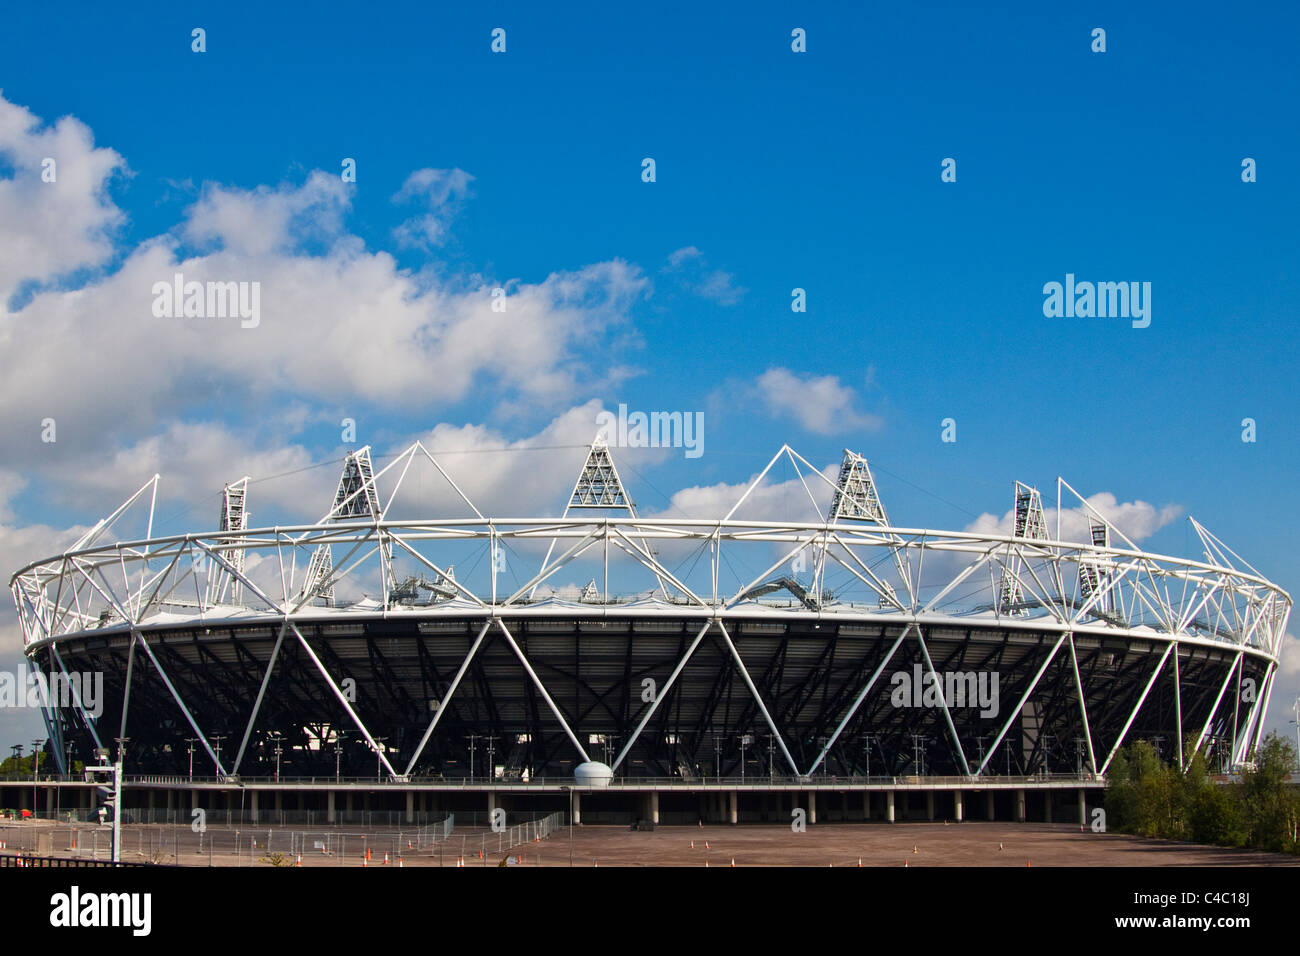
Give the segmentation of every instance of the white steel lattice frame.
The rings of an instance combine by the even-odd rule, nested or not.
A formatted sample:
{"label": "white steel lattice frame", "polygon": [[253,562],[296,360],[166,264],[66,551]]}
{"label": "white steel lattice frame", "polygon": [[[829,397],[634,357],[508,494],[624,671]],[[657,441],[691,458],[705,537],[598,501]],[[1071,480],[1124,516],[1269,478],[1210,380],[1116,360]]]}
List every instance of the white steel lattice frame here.
{"label": "white steel lattice frame", "polygon": [[[1194,520],[1206,556],[1204,562],[1143,552],[1063,480],[1058,480],[1057,539],[898,527],[837,516],[806,522],[743,520],[732,517],[783,455],[794,466],[814,508],[818,505],[809,480],[834,484],[788,446],[783,446],[722,519],[608,517],[487,518],[432,456],[418,441],[352,493],[366,495],[369,517],[340,518],[338,503],[319,523],[152,537],[159,475],[62,554],[31,563],[14,574],[11,584],[29,658],[45,647],[66,676],[58,644],[104,627],[124,627],[131,637],[131,666],[138,647],[163,681],[220,775],[237,774],[284,640],[297,640],[394,780],[410,775],[445,710],[445,700],[401,773],[353,709],[298,627],[299,621],[418,613],[429,618],[481,616],[483,623],[446,696],[453,696],[490,627],[500,631],[583,760],[589,755],[513,637],[509,622],[564,613],[564,603],[534,601],[535,590],[582,556],[621,554],[655,583],[653,607],[604,592],[598,602],[572,606],[585,616],[702,619],[705,623],[677,663],[662,694],[645,709],[613,765],[622,763],[707,632],[726,646],[793,775],[808,776],[823,762],[903,642],[917,640],[927,671],[935,672],[924,635],[929,625],[978,624],[1054,634],[1056,641],[982,762],[969,762],[941,695],[942,711],[964,774],[980,776],[1053,659],[1069,654],[1092,773],[1103,774],[1169,659],[1177,694],[1180,649],[1202,647],[1234,650],[1235,658],[1196,743],[1201,747],[1235,673],[1239,679],[1248,656],[1264,667],[1263,686],[1238,725],[1231,756],[1238,763],[1259,743],[1293,600]],[[752,617],[756,604],[749,593],[809,545],[818,555],[818,577],[832,563],[874,596],[874,604],[833,600],[818,583],[801,606],[780,610],[781,619],[905,625],[810,766],[798,767],[729,634],[728,625]],[[150,647],[145,634],[184,615],[190,625],[231,620],[232,610],[240,620],[278,623],[278,636],[234,762],[228,771]],[[1118,636],[1165,646],[1163,654],[1109,754],[1094,752],[1074,639],[1077,634]],[[501,589],[495,561],[486,595],[474,592],[420,550],[438,542],[481,542],[494,552],[507,543],[549,546],[541,569],[521,586]],[[414,460],[430,461],[467,507],[466,517],[392,521],[387,517]],[[391,605],[392,556],[402,556],[433,572],[455,597],[418,609]],[[382,593],[377,605],[320,607],[312,599],[378,562]],[[691,587],[660,559],[652,546],[693,544],[708,554],[708,587]],[[150,506],[146,538],[105,545],[97,543],[147,493]],[[734,590],[721,586],[730,553],[779,555],[763,572]],[[1088,543],[1059,541],[1062,496],[1071,496],[1094,530]],[[245,602],[237,610],[219,602],[228,589],[200,586],[199,567],[215,568]],[[263,588],[247,572],[245,557],[254,554],[271,563],[279,588]],[[959,603],[958,589],[987,577],[988,605],[973,609]],[[297,557],[337,548],[344,554],[318,582],[305,580],[321,566]],[[997,596],[1007,581],[1013,581],[1029,611],[1003,612]],[[921,587],[926,560],[961,568]],[[78,696],[73,707],[98,744],[101,737]],[[385,477],[393,484],[383,505],[376,488]],[[43,716],[55,724],[52,703]]]}

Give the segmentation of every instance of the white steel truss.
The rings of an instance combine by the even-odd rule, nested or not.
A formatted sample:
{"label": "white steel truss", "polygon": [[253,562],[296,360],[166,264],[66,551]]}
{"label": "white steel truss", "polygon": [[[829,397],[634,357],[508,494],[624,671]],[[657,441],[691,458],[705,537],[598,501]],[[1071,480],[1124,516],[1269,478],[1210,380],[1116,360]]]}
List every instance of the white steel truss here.
{"label": "white steel truss", "polygon": [[[580,728],[558,706],[513,634],[512,622],[582,611],[608,619],[656,617],[700,621],[694,639],[677,662],[660,697],[647,706],[614,763],[621,764],[706,636],[723,646],[793,774],[810,775],[824,762],[906,639],[916,640],[927,673],[936,673],[928,642],[930,628],[970,624],[1051,634],[1053,643],[981,762],[969,764],[945,699],[939,703],[962,772],[979,777],[1058,655],[1073,677],[1092,771],[1103,774],[1159,679],[1173,679],[1180,738],[1183,721],[1180,656],[1214,648],[1234,656],[1195,744],[1202,747],[1217,719],[1232,717],[1231,754],[1240,763],[1259,742],[1293,600],[1194,520],[1204,561],[1145,553],[1065,482],[1058,480],[1058,523],[1060,494],[1073,493],[1087,522],[1087,541],[1051,539],[1037,490],[1017,482],[1013,535],[898,528],[890,523],[865,459],[847,451],[836,483],[784,445],[720,520],[637,516],[604,442],[594,442],[561,518],[494,519],[483,516],[434,458],[417,442],[376,475],[367,448],[348,456],[332,508],[319,523],[284,527],[247,528],[247,477],[225,488],[218,529],[207,534],[152,535],[158,475],[61,554],[25,565],[10,581],[29,658],[44,649],[67,677],[59,644],[99,631],[129,635],[128,674],[147,658],[223,777],[227,769],[149,643],[152,629],[184,621],[203,626],[231,617],[272,622],[279,632],[231,770],[237,773],[284,642],[295,640],[391,776],[401,779],[388,750],[370,733],[298,626],[303,619],[348,621],[401,613],[479,619],[481,626],[445,697],[453,698],[484,639],[494,628],[509,647],[581,759],[587,759]],[[731,628],[760,612],[775,620],[886,625],[897,630],[892,645],[857,692],[810,766],[800,768],[746,665]],[[1093,741],[1075,643],[1083,637],[1127,639],[1154,647],[1157,662],[1116,740]],[[783,454],[793,463],[814,507],[804,470],[830,485],[833,506],[822,521],[741,520],[732,517]],[[518,588],[498,590],[496,560],[483,587],[457,578],[437,549],[478,543],[494,554],[507,544],[540,549],[548,545],[540,571]],[[472,513],[450,518],[390,519],[388,515],[412,463],[422,454],[451,485]],[[785,607],[760,600],[780,578],[780,566],[811,543],[820,553],[815,584]],[[568,569],[600,565],[605,587],[592,582],[571,601],[533,599],[537,588]],[[393,564],[399,559],[434,577],[431,602],[416,609],[397,601]],[[105,532],[148,500],[146,537],[103,545]],[[378,599],[339,601],[335,586],[379,566]],[[1256,699],[1223,705],[1232,679],[1240,681],[1248,660],[1264,668]],[[610,556],[621,562],[624,585],[640,574],[653,588],[610,591]],[[445,711],[445,699],[404,768],[411,774]],[[78,697],[73,709],[98,743],[103,737]],[[622,516],[570,516],[570,509],[598,509],[623,511]],[[823,583],[832,570],[845,579],[834,595]],[[392,482],[386,501],[379,495],[380,479]]]}

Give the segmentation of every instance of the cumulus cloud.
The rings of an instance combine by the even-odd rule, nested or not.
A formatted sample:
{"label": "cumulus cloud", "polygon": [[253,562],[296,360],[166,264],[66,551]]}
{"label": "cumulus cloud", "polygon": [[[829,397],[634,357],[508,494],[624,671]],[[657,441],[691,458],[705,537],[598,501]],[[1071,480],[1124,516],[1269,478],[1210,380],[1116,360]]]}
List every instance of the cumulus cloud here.
{"label": "cumulus cloud", "polygon": [[[111,175],[126,166],[116,152],[93,148],[89,130],[70,118],[47,130],[28,111],[0,100],[0,169],[12,165],[14,178],[0,180],[0,370],[0,420],[12,463],[33,469],[130,446],[155,433],[157,421],[214,414],[255,420],[290,399],[315,404],[338,397],[417,415],[441,413],[459,401],[490,395],[498,406],[545,414],[628,369],[616,362],[630,311],[650,287],[638,267],[618,259],[555,271],[535,281],[455,275],[440,279],[405,271],[386,250],[371,251],[346,225],[353,195],[336,176],[314,171],[301,182],[247,189],[204,183],[174,229],[129,248],[115,248],[108,234],[124,217],[104,191]],[[247,329],[237,319],[155,316],[155,286],[181,274],[186,282],[257,282],[261,321]],[[414,173],[397,195],[443,207],[460,199],[470,178],[461,170]],[[61,155],[58,185],[39,181],[40,156]],[[4,302],[20,283],[43,282],[28,301]],[[42,445],[37,437],[44,418],[57,420],[58,442]],[[494,310],[491,290],[498,285],[509,288],[505,311]],[[49,280],[76,271],[80,286],[59,288]],[[112,272],[86,274],[86,268],[113,262]]]}
{"label": "cumulus cloud", "polygon": [[[797,477],[774,481],[772,472],[757,486],[732,517],[736,520],[783,520],[807,522],[824,520],[828,511],[839,469],[838,464],[826,466],[821,473],[826,482],[804,469],[802,481]],[[673,494],[668,507],[656,513],[665,516],[699,519],[714,519],[723,517],[734,507],[757,477],[757,473],[741,483],[721,483],[683,488]],[[784,470],[779,462],[775,469]]]}
{"label": "cumulus cloud", "polygon": [[810,432],[825,435],[835,434],[858,428],[878,429],[883,423],[879,416],[856,411],[857,392],[851,387],[842,383],[837,375],[801,375],[781,366],[767,369],[755,382],[757,397],[770,413],[777,417],[791,419]]}
{"label": "cumulus cloud", "polygon": [[[26,283],[44,285],[82,269],[104,266],[114,257],[113,233],[126,219],[107,194],[114,176],[128,172],[124,159],[112,149],[95,147],[92,132],[75,118],[65,117],[47,127],[29,111],[0,97],[0,308]],[[53,160],[53,182],[45,182],[46,160]]]}

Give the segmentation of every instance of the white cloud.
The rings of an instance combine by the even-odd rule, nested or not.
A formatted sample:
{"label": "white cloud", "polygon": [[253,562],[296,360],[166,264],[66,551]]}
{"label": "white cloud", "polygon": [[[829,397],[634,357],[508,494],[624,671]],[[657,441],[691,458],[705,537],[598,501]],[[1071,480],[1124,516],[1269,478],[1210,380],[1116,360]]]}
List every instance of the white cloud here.
{"label": "white cloud", "polygon": [[[126,219],[106,193],[114,174],[127,172],[125,160],[112,149],[94,147],[92,132],[75,118],[65,117],[46,127],[29,110],[0,98],[0,168],[12,166],[12,177],[0,179],[0,311],[24,281],[47,283],[83,268],[101,267],[115,255],[112,234]],[[43,182],[43,160],[55,160],[55,182]]]}
{"label": "white cloud", "polygon": [[756,381],[757,394],[770,413],[778,417],[793,419],[803,428],[813,433],[825,435],[835,434],[858,428],[877,429],[883,424],[879,416],[858,412],[854,407],[858,395],[852,387],[842,384],[838,376],[800,375],[782,367],[767,369]]}
{"label": "white cloud", "polygon": [[[244,190],[206,183],[175,229],[128,249],[115,249],[105,232],[124,217],[104,194],[104,183],[124,162],[110,150],[94,150],[86,127],[70,119],[43,131],[31,114],[0,99],[0,149],[21,176],[0,182],[0,292],[9,293],[27,278],[47,279],[113,261],[116,268],[73,289],[45,287],[8,314],[0,301],[0,419],[14,467],[43,468],[69,455],[82,462],[133,444],[157,432],[157,423],[195,413],[258,420],[291,398],[310,405],[347,399],[416,414],[441,414],[449,404],[486,397],[499,408],[551,413],[584,391],[629,372],[615,361],[630,311],[650,286],[638,268],[618,259],[551,273],[538,281],[409,273],[386,251],[371,251],[345,227],[352,195],[338,177],[315,171],[302,183]],[[261,322],[246,329],[235,319],[161,318],[153,316],[154,283],[171,281],[178,272],[188,281],[259,282]],[[417,172],[401,192],[445,204],[461,197],[468,175],[454,170]],[[39,158],[49,152],[62,156],[57,186],[39,181]],[[29,441],[47,416],[59,425],[56,445]],[[493,311],[491,289],[499,284],[510,289],[505,312]]]}
{"label": "white cloud", "polygon": [[[828,511],[839,466],[827,465],[822,472],[826,482],[804,470],[803,480],[797,477],[776,481],[771,471],[732,516],[734,520],[823,521]],[[716,519],[728,514],[757,477],[756,473],[746,481],[734,484],[723,482],[705,486],[694,486],[681,489],[672,495],[669,506],[656,515],[700,519]],[[773,469],[779,473],[787,469],[779,463]]]}
{"label": "white cloud", "polygon": [[1280,650],[1279,659],[1280,672],[1283,677],[1289,679],[1300,679],[1300,639],[1288,632],[1284,636]]}
{"label": "white cloud", "polygon": [[448,169],[422,168],[411,173],[399,191],[391,199],[396,204],[415,203],[423,205],[426,210],[423,214],[407,220],[393,231],[400,245],[427,248],[444,242],[448,225],[469,193],[469,183],[475,180],[473,176],[458,168]]}

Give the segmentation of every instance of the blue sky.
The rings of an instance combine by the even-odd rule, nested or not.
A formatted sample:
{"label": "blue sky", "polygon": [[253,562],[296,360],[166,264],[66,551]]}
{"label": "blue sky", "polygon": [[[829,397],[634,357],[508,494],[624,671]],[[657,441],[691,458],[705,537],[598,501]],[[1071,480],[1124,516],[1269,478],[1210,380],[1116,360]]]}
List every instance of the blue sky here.
{"label": "blue sky", "polygon": [[[1298,294],[1297,10],[1290,4],[1240,13],[1210,4],[1007,4],[990,13],[962,5],[661,5],[631,9],[491,3],[461,12],[420,4],[279,10],[264,4],[131,5],[129,12],[76,5],[57,17],[33,5],[9,10],[0,40],[0,87],[11,118],[26,109],[35,123],[0,124],[0,170],[11,206],[0,232],[3,350],[0,552],[11,567],[62,546],[42,534],[92,522],[152,473],[195,475],[212,456],[246,454],[198,497],[172,491],[181,524],[209,516],[220,481],[337,458],[340,416],[356,417],[361,440],[388,450],[442,426],[473,446],[573,438],[589,404],[706,413],[704,456],[629,455],[629,482],[645,510],[666,510],[679,489],[745,482],[786,441],[821,466],[848,446],[869,456],[896,524],[960,528],[1008,510],[1013,478],[1051,490],[1059,473],[1081,491],[1190,513],[1293,594],[1300,585],[1292,488],[1299,463],[1292,326]],[[129,354],[136,332],[111,335],[136,276],[163,275],[167,256],[266,281],[263,328],[225,328],[171,356],[167,373]],[[385,294],[454,312],[494,285],[534,296],[555,331],[494,361],[463,342],[412,345],[420,320],[388,325]],[[99,173],[57,214],[22,199],[24,162],[41,130],[73,116],[101,152]],[[1152,323],[1143,330],[1122,319],[1044,318],[1042,288],[1065,278],[1152,283]],[[400,372],[342,373],[368,335],[403,355]],[[1148,528],[1145,547],[1198,557],[1182,519]],[[463,170],[462,188],[399,193],[416,170]],[[1270,725],[1281,726],[1300,685],[1299,663],[1274,696]],[[564,466],[536,492],[558,511],[572,471]],[[75,370],[57,363],[92,321],[100,324]],[[238,374],[204,360],[222,350],[249,355]],[[85,141],[59,167],[65,178],[93,154]],[[286,341],[313,355],[287,376]],[[59,442],[39,441],[44,414],[59,420]],[[358,295],[353,314],[329,312],[346,289]],[[357,160],[356,184],[338,181],[343,158]],[[807,313],[790,312],[792,288],[807,290]],[[492,28],[507,30],[507,52],[489,51]],[[957,443],[939,441],[943,418],[957,420]],[[206,29],[207,53],[191,52],[191,28]],[[807,30],[807,53],[790,51],[792,28]],[[957,182],[939,181],[944,157],[957,160]],[[1257,161],[1258,182],[1242,183],[1242,158]],[[1106,29],[1106,53],[1090,51],[1092,28]],[[641,181],[642,158],[656,159],[656,182]],[[1257,421],[1258,441],[1240,440],[1245,417]],[[3,654],[17,655],[9,611]],[[120,380],[152,376],[142,395]],[[294,511],[278,499],[258,517]],[[274,297],[297,275],[293,298]]]}

